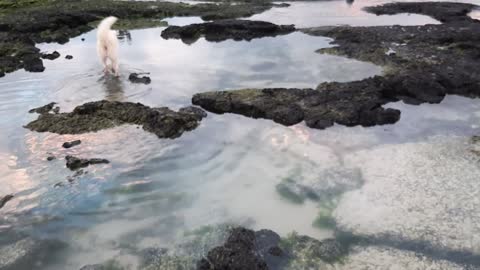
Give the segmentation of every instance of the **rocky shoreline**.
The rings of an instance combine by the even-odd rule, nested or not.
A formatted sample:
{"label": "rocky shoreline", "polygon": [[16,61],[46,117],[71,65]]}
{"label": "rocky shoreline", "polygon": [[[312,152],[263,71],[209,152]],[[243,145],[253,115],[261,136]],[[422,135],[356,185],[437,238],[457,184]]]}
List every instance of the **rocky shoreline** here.
{"label": "rocky shoreline", "polygon": [[[253,118],[265,118],[287,126],[305,122],[308,127],[322,129],[338,124],[348,126],[370,126],[396,123],[400,119],[401,111],[382,107],[387,103],[401,100],[408,104],[439,103],[448,93],[469,97],[480,97],[480,23],[466,16],[476,6],[467,4],[426,2],[422,3],[398,3],[368,8],[369,12],[377,14],[417,13],[431,16],[441,21],[442,25],[355,27],[324,27],[301,29],[305,34],[331,37],[338,46],[320,50],[319,53],[331,53],[371,62],[385,67],[385,75],[353,82],[340,83],[336,82],[322,83],[315,89],[279,88],[208,92],[196,94],[191,102],[213,113],[234,113]],[[473,252],[436,246],[427,241],[411,241],[392,234],[376,237],[357,235],[336,227],[335,237],[320,241],[307,236],[294,235],[284,238],[269,230],[255,231],[241,227],[232,229],[224,243],[208,251],[204,257],[194,263],[197,270],[227,269],[281,269],[288,266],[294,269],[319,269],[339,262],[353,252],[353,246],[364,249],[375,248],[413,252],[432,260],[441,260],[467,267],[480,267],[480,257]],[[65,134],[78,134],[97,131],[125,124],[137,125],[161,138],[179,138],[184,132],[194,130],[207,114],[197,107],[188,107],[175,111],[165,108],[152,108],[139,103],[103,101],[82,104],[69,113],[60,113],[54,102],[31,110],[31,113],[39,113],[39,118],[24,126],[32,131]],[[64,29],[39,28],[17,29],[4,18],[0,18],[0,48],[5,48],[26,37],[30,31],[43,31],[41,35],[21,42],[22,53],[10,57],[11,49],[0,51],[0,63],[6,63],[7,70],[0,70],[0,74],[22,68],[32,71],[41,71],[41,55],[33,43],[44,40],[60,42],[89,29],[87,24],[104,15],[105,9],[99,8],[75,13],[62,14],[53,18],[82,22]],[[183,27],[173,27],[163,33],[163,37],[184,39],[189,42],[203,36],[209,41],[233,40],[249,40],[256,37],[289,33],[295,30],[292,26],[279,26],[262,22],[228,20]],[[184,11],[176,11],[180,4],[157,3],[151,14],[145,10],[143,4],[119,4],[118,17],[128,8],[138,8],[137,16],[200,15],[210,19],[220,19],[222,15],[235,17],[268,8],[270,4],[260,5],[246,4],[237,11],[230,13],[220,7],[183,5]],[[93,164],[109,162],[102,159],[82,159],[67,155],[67,167],[73,170]],[[4,254],[11,254],[27,243],[34,254],[40,249],[34,241],[21,240],[15,244],[1,248]],[[171,263],[164,250],[158,249],[158,259],[144,269],[161,269],[162,259]],[[310,194],[303,186],[291,184],[287,188]],[[23,260],[19,259],[7,265],[5,269],[15,269]],[[105,265],[86,265],[83,269],[107,269]],[[0,199],[0,208],[12,197]],[[38,18],[34,7],[31,11],[35,22]],[[54,54],[45,58],[57,58]],[[10,37],[6,33],[15,35]]]}
{"label": "rocky shoreline", "polygon": [[400,111],[382,108],[385,104],[401,100],[409,104],[440,103],[447,93],[469,97],[480,97],[480,52],[480,21],[473,20],[466,15],[476,6],[468,4],[423,2],[421,3],[400,3],[368,8],[367,11],[379,14],[394,14],[406,12],[429,15],[439,19],[445,23],[438,25],[412,26],[341,27],[319,27],[300,30],[310,35],[331,37],[338,46],[321,50],[317,52],[339,55],[373,63],[384,67],[384,75],[353,82],[337,83],[322,83],[315,89],[254,89],[220,92],[197,93],[192,99],[192,103],[214,113],[237,113],[248,117],[269,119],[284,125],[291,125],[304,121],[309,127],[323,129],[331,126],[335,123],[347,126],[368,126],[396,123],[400,118]]}
{"label": "rocky shoreline", "polygon": [[[34,44],[44,42],[56,42],[62,44],[68,42],[70,38],[77,36],[93,29],[91,24],[107,16],[116,16],[125,20],[143,20],[143,24],[150,25],[162,19],[175,16],[199,16],[206,20],[231,19],[250,16],[271,8],[275,4],[267,2],[232,4],[203,4],[191,5],[180,3],[149,1],[130,1],[98,0],[62,1],[64,0],[41,1],[35,0],[31,1],[18,1],[14,4],[9,1],[1,1],[0,6],[4,6],[0,11],[0,78],[7,73],[22,69],[32,72],[43,72],[44,68],[42,58],[43,54]],[[53,55],[46,58],[57,58]]]}

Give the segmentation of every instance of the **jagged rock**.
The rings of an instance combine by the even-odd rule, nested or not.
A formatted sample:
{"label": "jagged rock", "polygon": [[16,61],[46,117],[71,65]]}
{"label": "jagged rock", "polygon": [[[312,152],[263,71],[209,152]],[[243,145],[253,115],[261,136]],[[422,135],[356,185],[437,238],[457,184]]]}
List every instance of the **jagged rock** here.
{"label": "jagged rock", "polygon": [[106,101],[107,100],[91,102],[76,107],[71,113],[47,114],[42,114],[35,120],[24,126],[31,130],[39,132],[51,132],[61,134],[77,134],[97,131],[125,124],[141,125],[144,130],[155,134],[160,138],[175,138],[181,136],[183,132],[192,130],[196,128],[201,120],[206,115],[200,109],[186,108],[177,112],[171,110],[165,107],[159,108],[151,108],[139,103]]}
{"label": "jagged rock", "polygon": [[133,83],[150,84],[151,82],[151,81],[150,77],[146,76],[144,76],[140,77],[139,74],[135,73],[133,73],[129,75],[129,81],[131,81]]}
{"label": "jagged rock", "polygon": [[60,57],[60,53],[59,53],[56,51],[52,52],[54,53],[43,53],[41,56],[41,58],[50,60],[54,60]]}
{"label": "jagged rock", "polygon": [[99,164],[107,164],[111,162],[107,161],[109,160],[96,158],[88,159],[83,159],[68,155],[67,157],[66,155],[66,167],[70,169],[71,170],[76,170],[80,168],[86,167],[90,165]]}
{"label": "jagged rock", "polygon": [[193,104],[198,105],[209,111],[217,113],[235,113],[254,118],[270,119],[276,122],[287,126],[296,124],[304,120],[309,127],[323,129],[331,126],[336,123],[348,126],[360,125],[365,126],[371,126],[379,124],[391,124],[397,122],[400,116],[400,111],[393,109],[385,109],[380,106],[385,102],[374,81],[381,81],[377,77],[362,83],[352,84],[329,83],[323,84],[317,90],[309,89],[286,89],[282,88],[272,89],[253,89],[219,92],[211,92],[196,94],[192,100]]}
{"label": "jagged rock", "polygon": [[50,112],[52,110],[56,103],[54,102],[52,102],[50,103],[40,107],[34,108],[30,110],[29,109],[29,113],[33,113],[44,114]]}

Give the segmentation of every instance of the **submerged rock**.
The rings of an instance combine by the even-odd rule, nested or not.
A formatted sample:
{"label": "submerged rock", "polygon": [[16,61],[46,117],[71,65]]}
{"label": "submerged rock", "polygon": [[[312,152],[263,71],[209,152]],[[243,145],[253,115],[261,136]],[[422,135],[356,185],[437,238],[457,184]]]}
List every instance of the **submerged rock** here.
{"label": "submerged rock", "polygon": [[73,58],[73,56],[71,55],[66,55],[65,59],[66,58],[68,60],[74,59]]}
{"label": "submerged rock", "polygon": [[14,198],[14,195],[8,194],[10,195],[7,195],[2,198],[0,198],[0,209],[4,207],[7,202]]}
{"label": "submerged rock", "polygon": [[193,104],[198,105],[209,111],[217,113],[235,113],[254,118],[270,119],[278,123],[289,126],[299,123],[304,120],[309,127],[323,129],[331,126],[336,123],[348,126],[360,125],[365,126],[371,126],[381,124],[391,124],[397,122],[400,116],[400,111],[393,109],[385,109],[380,106],[386,102],[376,86],[382,82],[379,78],[373,78],[366,81],[348,84],[334,83],[323,83],[317,90],[309,89],[287,89],[283,88],[271,89],[250,89],[220,92],[211,92],[196,94],[192,100]]}
{"label": "submerged rock", "polygon": [[339,261],[347,255],[349,251],[349,245],[346,245],[340,242],[336,239],[327,239],[320,241],[313,238],[292,233],[282,241],[282,245],[289,253],[290,259],[288,265],[288,269],[324,269],[327,264],[331,264]]}
{"label": "submerged rock", "polygon": [[56,240],[48,240],[28,238],[25,238],[14,243],[0,248],[0,269],[5,270],[34,269],[42,269],[46,259],[54,256],[58,252],[65,248],[66,244]]}
{"label": "submerged rock", "polygon": [[184,131],[189,131],[195,129],[199,125],[199,121],[206,115],[198,109],[184,109],[177,112],[171,110],[165,107],[159,108],[151,108],[139,103],[106,101],[107,100],[90,102],[76,107],[71,113],[47,114],[42,114],[35,120],[24,126],[32,131],[43,132],[51,132],[61,134],[77,134],[97,131],[121,125],[128,124],[141,125],[145,131],[153,133],[160,138],[176,138],[182,135]]}
{"label": "submerged rock", "polygon": [[56,51],[52,52],[54,53],[43,53],[41,56],[41,58],[50,60],[54,60],[60,57],[60,53]]}
{"label": "submerged rock", "polygon": [[151,82],[151,81],[150,77],[146,76],[144,76],[140,77],[140,75],[136,73],[133,73],[129,75],[129,81],[131,81],[133,83],[150,84]]}
{"label": "submerged rock", "polygon": [[63,143],[62,146],[63,148],[67,148],[67,149],[81,144],[81,140],[74,140],[76,141],[67,142]]}
{"label": "submerged rock", "polygon": [[272,23],[260,21],[236,20],[220,20],[218,21],[197,24],[193,24],[185,26],[170,26],[162,32],[161,36],[166,39],[172,39],[170,38],[181,39],[185,43],[190,44],[196,41],[201,37],[205,37],[206,40],[218,42],[229,39],[238,40],[236,41],[245,40],[249,41],[256,38],[286,34],[296,31],[294,25],[277,25]]}
{"label": "submerged rock", "polygon": [[111,163],[106,159],[93,158],[91,159],[83,159],[68,155],[67,157],[66,155],[66,167],[70,169],[71,170],[76,170],[80,168],[86,167],[90,165],[99,164],[106,164]]}

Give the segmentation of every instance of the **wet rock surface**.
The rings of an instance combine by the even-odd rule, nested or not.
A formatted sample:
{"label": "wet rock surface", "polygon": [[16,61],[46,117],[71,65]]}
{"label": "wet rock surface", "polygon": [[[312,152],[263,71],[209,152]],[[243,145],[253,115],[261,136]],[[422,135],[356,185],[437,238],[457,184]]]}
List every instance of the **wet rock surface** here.
{"label": "wet rock surface", "polygon": [[410,13],[423,14],[445,23],[446,22],[471,21],[472,19],[467,16],[470,11],[477,6],[472,4],[462,3],[445,3],[432,1],[430,2],[410,2],[412,3],[405,2],[389,3],[384,5],[378,6],[366,7],[365,10],[376,15],[392,15],[402,13]]}
{"label": "wet rock surface", "polygon": [[[0,74],[22,69],[33,72],[41,72],[45,69],[41,60],[42,53],[35,47],[35,43],[46,42],[56,42],[62,44],[68,42],[70,38],[92,30],[90,23],[97,21],[107,16],[115,16],[124,20],[133,19],[146,19],[157,20],[174,16],[200,16],[206,20],[228,19],[251,16],[256,13],[262,12],[272,7],[272,3],[265,2],[251,3],[242,3],[237,5],[225,4],[207,4],[189,5],[181,3],[158,2],[152,1],[118,1],[108,0],[90,1],[86,0],[74,1],[68,1],[52,0],[39,3],[32,3],[35,1],[24,1],[9,5],[0,10]],[[66,59],[73,59],[67,55]]]}
{"label": "wet rock surface", "polygon": [[269,269],[265,261],[261,257],[257,250],[255,232],[244,228],[236,228],[232,230],[226,242],[223,246],[215,248],[208,252],[207,257],[199,261],[197,265],[197,270],[229,269],[239,269],[264,270]]}
{"label": "wet rock surface", "polygon": [[74,140],[76,141],[67,142],[63,143],[62,146],[62,147],[67,149],[81,144],[81,140]]}
{"label": "wet rock surface", "polygon": [[128,79],[129,79],[130,82],[135,83],[146,84],[150,84],[151,82],[151,81],[150,77],[146,76],[141,76],[141,75],[137,73],[133,73],[131,74],[130,74]]}
{"label": "wet rock surface", "polygon": [[296,30],[293,25],[277,25],[272,23],[260,21],[236,20],[220,20],[218,21],[197,24],[193,24],[185,26],[170,26],[162,32],[161,36],[166,39],[180,39],[185,43],[190,44],[196,42],[200,37],[204,37],[208,41],[220,42],[229,39],[238,40],[236,41],[245,40],[249,41],[253,39],[270,36],[271,37],[290,33]]}
{"label": "wet rock surface", "polygon": [[12,200],[14,197],[14,196],[10,194],[11,195],[7,195],[1,198],[0,199],[0,209],[4,207],[8,201]]}
{"label": "wet rock surface", "polygon": [[[230,234],[224,245],[214,248],[208,252],[207,257],[199,261],[197,265],[197,270],[214,269],[322,269],[320,268],[310,268],[324,266],[328,263],[332,263],[340,260],[348,251],[348,247],[334,239],[328,239],[321,241],[316,240],[310,237],[293,234],[284,240],[276,233],[270,230],[265,230],[254,231],[240,227],[231,230]],[[310,259],[315,260],[316,264],[305,260]],[[306,267],[304,268],[294,268],[296,267]]]}
{"label": "wet rock surface", "polygon": [[59,53],[56,51],[55,51],[51,53],[43,53],[41,56],[41,58],[50,60],[54,60],[60,57],[60,53]]}
{"label": "wet rock surface", "polygon": [[397,122],[400,116],[400,111],[393,109],[385,109],[380,106],[388,101],[378,91],[377,85],[383,83],[379,77],[351,84],[335,83],[322,83],[317,90],[311,89],[286,89],[282,88],[270,89],[249,89],[233,91],[200,93],[195,95],[192,100],[193,104],[198,105],[207,110],[216,113],[235,113],[254,118],[270,119],[280,124],[290,126],[305,121],[308,127],[323,129],[331,126],[336,123],[348,126],[360,125],[365,126],[371,126],[379,124],[391,124]]}
{"label": "wet rock surface", "polygon": [[385,67],[385,75],[353,82],[339,83],[322,83],[315,89],[253,89],[224,92],[210,92],[197,94],[193,98],[193,103],[209,111],[217,113],[235,113],[254,118],[266,118],[284,125],[291,125],[304,121],[309,127],[323,129],[331,126],[335,123],[347,126],[369,126],[396,123],[400,117],[400,111],[382,108],[384,104],[401,100],[408,104],[439,103],[448,94],[476,97],[480,96],[480,22],[471,19],[466,15],[476,6],[462,3],[428,3],[406,3],[392,4],[367,9],[380,14],[394,14],[402,12],[416,12],[433,16],[446,22],[440,25],[410,26],[347,27],[320,27],[301,30],[307,34],[332,37],[339,46],[319,50],[320,53],[336,54],[374,63]]}
{"label": "wet rock surface", "polygon": [[66,167],[70,169],[71,170],[78,170],[78,169],[86,167],[90,165],[101,164],[109,164],[110,162],[106,159],[95,158],[87,159],[78,158],[73,156],[68,155],[65,159],[66,159]]}
{"label": "wet rock surface", "polygon": [[107,100],[90,102],[76,107],[72,112],[55,114],[45,113],[39,115],[38,119],[29,123],[25,127],[33,131],[42,132],[49,132],[61,134],[77,134],[96,131],[126,124],[141,125],[145,131],[151,132],[161,138],[176,138],[182,135],[184,131],[189,131],[195,129],[205,114],[201,109],[186,108],[182,109],[178,112],[173,111],[165,107],[159,108],[152,108],[139,103],[106,101]]}
{"label": "wet rock surface", "polygon": [[29,113],[34,113],[43,114],[48,113],[53,109],[56,104],[55,102],[52,102],[50,103],[40,107],[34,108],[30,110],[29,109]]}

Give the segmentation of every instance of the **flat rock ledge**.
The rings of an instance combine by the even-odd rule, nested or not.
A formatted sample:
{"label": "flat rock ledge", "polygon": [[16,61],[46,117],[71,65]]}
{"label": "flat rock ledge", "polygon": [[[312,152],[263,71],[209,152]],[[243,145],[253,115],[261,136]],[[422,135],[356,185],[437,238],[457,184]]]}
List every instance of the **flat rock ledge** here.
{"label": "flat rock ledge", "polygon": [[[277,123],[288,126],[305,121],[307,125],[312,128],[323,129],[331,126],[335,123],[347,126],[353,126],[357,125],[370,126],[396,123],[400,117],[400,111],[381,107],[386,101],[381,95],[374,83],[357,82],[348,84],[332,83],[322,84],[318,90],[310,89],[281,88],[271,89],[248,89],[232,91],[202,93],[194,95],[192,100],[193,104],[198,105],[207,110],[216,113],[234,113],[253,118],[270,119]],[[381,83],[380,77],[369,80],[377,80]]]}
{"label": "flat rock ledge", "polygon": [[78,134],[97,131],[110,128],[121,125],[130,124],[142,126],[144,130],[155,134],[159,138],[175,138],[179,137],[186,131],[190,131],[196,128],[201,120],[206,117],[206,113],[201,109],[193,107],[182,108],[177,112],[165,107],[159,108],[152,108],[139,103],[109,101],[104,100],[87,103],[78,106],[71,112],[54,114],[46,112],[41,113],[37,119],[27,124],[24,128],[39,132],[50,132],[60,134]]}
{"label": "flat rock ledge", "polygon": [[292,25],[278,25],[268,22],[260,21],[238,20],[221,20],[217,21],[197,24],[193,24],[185,26],[170,26],[162,32],[161,36],[166,39],[180,39],[185,43],[190,44],[196,42],[200,37],[204,37],[208,41],[218,42],[230,39],[238,41],[245,40],[249,41],[256,38],[271,37],[287,34],[295,31],[295,27]]}

